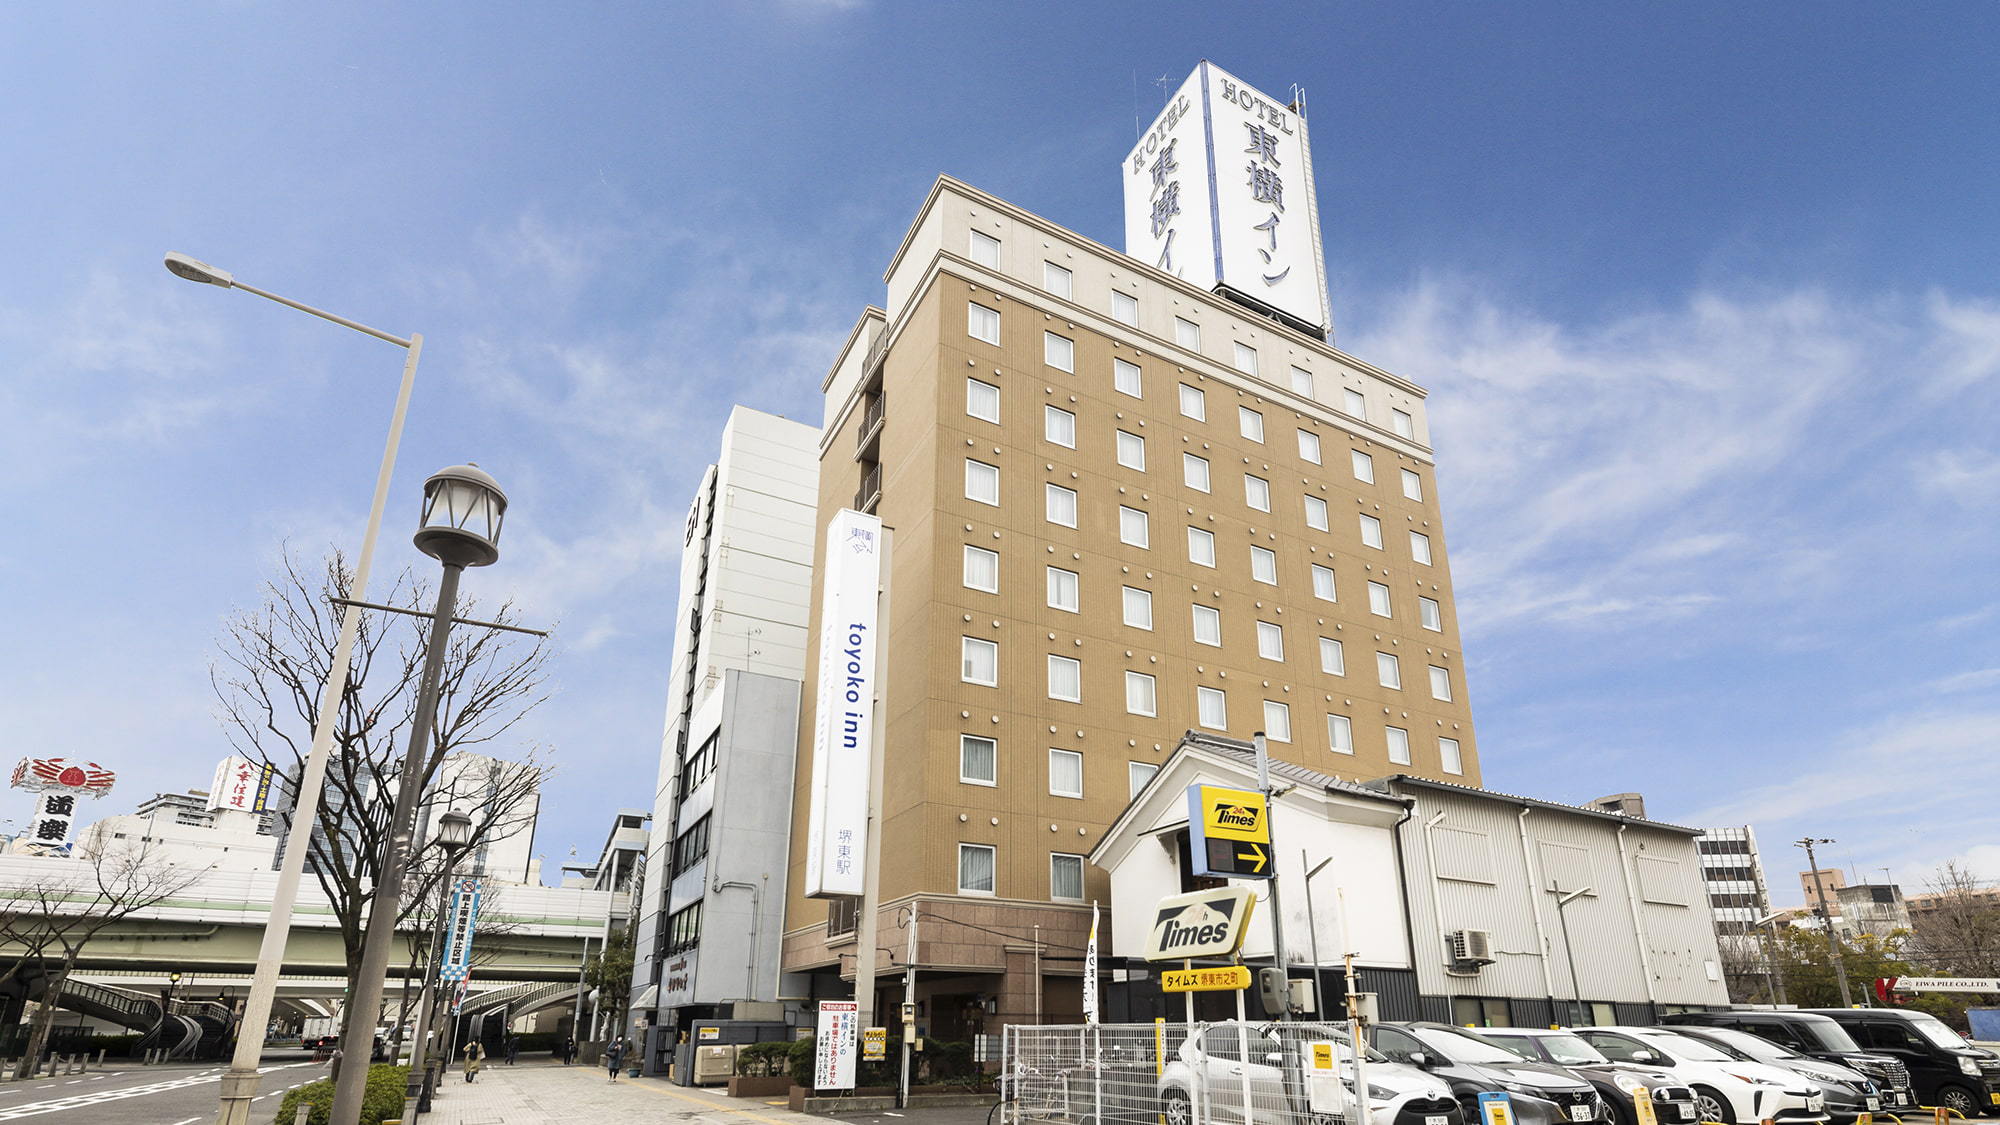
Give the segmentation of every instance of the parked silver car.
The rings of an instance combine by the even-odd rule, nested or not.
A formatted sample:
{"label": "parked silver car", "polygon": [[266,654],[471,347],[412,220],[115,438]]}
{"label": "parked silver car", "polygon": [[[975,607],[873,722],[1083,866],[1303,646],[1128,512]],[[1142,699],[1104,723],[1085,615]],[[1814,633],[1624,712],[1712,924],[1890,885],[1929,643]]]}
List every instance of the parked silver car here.
{"label": "parked silver car", "polygon": [[[1202,1120],[1250,1125],[1312,1125],[1316,1117],[1308,1105],[1305,1056],[1313,1043],[1333,1042],[1343,1086],[1352,1096],[1355,1070],[1348,1032],[1337,1025],[1314,1023],[1260,1023],[1227,1021],[1198,1025],[1185,1038],[1157,1081],[1160,1110],[1168,1125],[1193,1125],[1198,1113]],[[1394,1063],[1370,1049],[1365,1070],[1370,1113],[1374,1125],[1465,1125],[1459,1106],[1444,1083],[1419,1069]]]}

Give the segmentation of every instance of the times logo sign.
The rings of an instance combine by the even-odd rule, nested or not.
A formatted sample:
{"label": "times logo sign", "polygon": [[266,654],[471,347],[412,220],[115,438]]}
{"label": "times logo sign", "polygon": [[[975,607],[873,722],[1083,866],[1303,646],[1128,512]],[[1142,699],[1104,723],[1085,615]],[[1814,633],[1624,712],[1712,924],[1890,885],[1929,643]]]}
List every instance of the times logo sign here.
{"label": "times logo sign", "polygon": [[1254,900],[1248,887],[1232,886],[1163,898],[1156,907],[1154,920],[1148,935],[1145,958],[1152,961],[1228,956],[1240,947]]}

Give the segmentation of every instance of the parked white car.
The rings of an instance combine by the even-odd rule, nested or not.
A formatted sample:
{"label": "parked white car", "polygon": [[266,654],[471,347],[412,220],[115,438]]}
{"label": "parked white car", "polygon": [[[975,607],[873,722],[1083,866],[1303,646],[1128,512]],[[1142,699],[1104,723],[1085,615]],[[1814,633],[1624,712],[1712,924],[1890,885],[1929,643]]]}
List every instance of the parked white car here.
{"label": "parked white car", "polygon": [[[1334,1042],[1343,1084],[1352,1094],[1354,1067],[1346,1029],[1334,1025],[1311,1023],[1244,1023],[1226,1021],[1198,1026],[1187,1036],[1158,1080],[1159,1107],[1167,1125],[1191,1125],[1199,1105],[1203,1120],[1248,1125],[1298,1125],[1313,1118],[1304,1104],[1304,1057],[1312,1042]],[[1464,1125],[1459,1105],[1443,1082],[1419,1069],[1392,1062],[1371,1049],[1367,1055],[1366,1077],[1371,1119],[1377,1125]],[[1246,1109],[1243,1092],[1247,1081],[1251,1103]]]}
{"label": "parked white car", "polygon": [[1662,1028],[1590,1027],[1570,1029],[1612,1060],[1666,1068],[1693,1090],[1702,1121],[1733,1125],[1750,1125],[1767,1120],[1792,1125],[1828,1122],[1822,1092],[1799,1074],[1762,1063],[1734,1058],[1717,1047]]}

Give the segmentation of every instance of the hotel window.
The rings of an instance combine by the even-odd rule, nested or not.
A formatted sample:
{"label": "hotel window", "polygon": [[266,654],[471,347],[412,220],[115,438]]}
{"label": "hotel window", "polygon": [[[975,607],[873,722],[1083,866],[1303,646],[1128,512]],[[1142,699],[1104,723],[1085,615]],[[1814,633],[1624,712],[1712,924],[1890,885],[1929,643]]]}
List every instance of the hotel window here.
{"label": "hotel window", "polygon": [[1314,381],[1312,372],[1303,368],[1292,366],[1290,372],[1292,390],[1297,394],[1309,399],[1314,398]]}
{"label": "hotel window", "polygon": [[1409,533],[1410,537],[1410,547],[1412,558],[1418,563],[1426,565],[1432,565],[1431,546],[1429,536],[1414,531]]}
{"label": "hotel window", "polygon": [[1221,646],[1221,617],[1219,609],[1210,606],[1194,605],[1192,609],[1193,635],[1196,643],[1213,646]]}
{"label": "hotel window", "polygon": [[1051,443],[1073,449],[1075,448],[1076,421],[1074,414],[1053,406],[1045,406],[1045,439]]}
{"label": "hotel window", "polygon": [[1157,716],[1155,676],[1127,670],[1125,675],[1126,709],[1129,714],[1151,717]]}
{"label": "hotel window", "polygon": [[1260,443],[1264,442],[1264,419],[1262,414],[1247,407],[1239,407],[1239,429],[1241,436]]}
{"label": "hotel window", "polygon": [[1220,689],[1205,687],[1197,687],[1198,721],[1200,726],[1224,731],[1227,727],[1225,693]]}
{"label": "hotel window", "polygon": [[1260,621],[1256,623],[1259,656],[1265,659],[1282,662],[1284,658],[1283,631],[1281,627],[1274,623]]}
{"label": "hotel window", "polygon": [[1311,570],[1314,597],[1328,601],[1336,601],[1335,573],[1332,568],[1319,564],[1313,564]]}
{"label": "hotel window", "polygon": [[1050,880],[1050,895],[1053,900],[1079,902],[1084,899],[1083,875],[1084,857],[1076,854],[1051,853]]}
{"label": "hotel window", "polygon": [[996,852],[992,846],[960,843],[958,849],[958,893],[993,895],[996,864]]}
{"label": "hotel window", "polygon": [[1355,478],[1363,482],[1373,484],[1375,480],[1372,457],[1365,453],[1357,450],[1351,452],[1352,470]]}
{"label": "hotel window", "polygon": [[1400,690],[1402,686],[1398,658],[1392,654],[1377,652],[1378,670],[1378,683],[1383,687]]}
{"label": "hotel window", "polygon": [[1179,317],[1174,317],[1176,345],[1184,349],[1198,352],[1200,348],[1200,327],[1195,323]]}
{"label": "hotel window", "polygon": [[969,231],[969,258],[976,263],[997,270],[1000,263],[1000,243],[997,239],[977,231]]}
{"label": "hotel window", "polygon": [[1122,590],[1122,621],[1125,626],[1149,630],[1153,629],[1152,604],[1152,594],[1147,590],[1124,586]]}
{"label": "hotel window", "polygon": [[998,387],[975,379],[968,378],[966,392],[966,412],[969,416],[997,424],[1000,420],[1000,391]]}
{"label": "hotel window", "polygon": [[1050,332],[1045,332],[1045,364],[1066,372],[1074,372],[1074,344],[1072,340]]}
{"label": "hotel window", "polygon": [[1145,442],[1142,437],[1119,429],[1115,436],[1116,460],[1120,465],[1140,471],[1144,471],[1146,467],[1145,450]]}
{"label": "hotel window", "polygon": [[1352,417],[1362,420],[1366,420],[1366,401],[1361,392],[1349,388],[1343,390],[1343,411]]}
{"label": "hotel window", "polygon": [[1449,671],[1445,668],[1436,666],[1428,666],[1431,693],[1434,699],[1448,702],[1452,700],[1451,684]]}
{"label": "hotel window", "polygon": [[1119,512],[1120,541],[1126,544],[1142,548],[1149,548],[1149,529],[1148,516],[1146,512],[1120,505]]}
{"label": "hotel window", "polygon": [[1044,261],[1044,286],[1046,291],[1057,297],[1069,300],[1072,296],[1072,272],[1068,269],[1051,262]]}
{"label": "hotel window", "polygon": [[1270,512],[1270,493],[1268,481],[1250,474],[1245,474],[1244,479],[1245,500],[1247,505],[1257,511]]}
{"label": "hotel window", "polygon": [[1213,568],[1216,564],[1215,557],[1214,538],[1212,533],[1200,528],[1188,527],[1188,549],[1190,563]]}
{"label": "hotel window", "polygon": [[1345,672],[1343,643],[1336,639],[1321,637],[1319,643],[1321,671],[1328,674],[1344,676]]}
{"label": "hotel window", "polygon": [[1236,341],[1233,350],[1233,359],[1235,368],[1241,372],[1255,376],[1259,373],[1258,362],[1258,354],[1255,348]]}
{"label": "hotel window", "polygon": [[1158,771],[1159,767],[1150,763],[1128,762],[1128,799],[1135,798]]}
{"label": "hotel window", "polygon": [[1439,749],[1441,765],[1444,772],[1459,775],[1463,774],[1463,762],[1459,740],[1440,737],[1439,742]]}
{"label": "hotel window", "polygon": [[1051,748],[1048,753],[1049,793],[1054,796],[1081,798],[1083,794],[1083,756],[1079,753]]}
{"label": "hotel window", "polygon": [[968,735],[960,735],[960,781],[964,783],[991,786],[997,785],[997,742],[992,739]]}
{"label": "hotel window", "polygon": [[1048,697],[1059,701],[1080,702],[1080,688],[1081,672],[1080,661],[1070,658],[1048,655],[1047,662]]}
{"label": "hotel window", "polygon": [[1377,616],[1392,617],[1390,590],[1386,584],[1375,582],[1368,582],[1368,597],[1370,612]]}
{"label": "hotel window", "polygon": [[1365,546],[1379,550],[1384,548],[1381,522],[1374,517],[1362,514],[1358,516],[1360,536],[1361,540]]}
{"label": "hotel window", "polygon": [[1000,314],[995,310],[973,303],[968,304],[968,333],[972,338],[996,345],[1000,344]]}
{"label": "hotel window", "polygon": [[962,637],[962,672],[961,677],[964,682],[986,686],[997,686],[997,642],[967,637]]}
{"label": "hotel window", "polygon": [[1252,545],[1250,551],[1252,578],[1257,582],[1276,585],[1278,581],[1275,552],[1263,547]]}
{"label": "hotel window", "polygon": [[1391,763],[1402,765],[1411,765],[1410,744],[1407,730],[1393,727],[1385,728],[1388,758]]}
{"label": "hotel window", "polygon": [[1330,752],[1351,755],[1355,752],[1352,737],[1351,721],[1345,716],[1330,714],[1326,717],[1328,721],[1329,746]]}
{"label": "hotel window", "polygon": [[1179,384],[1179,407],[1181,415],[1198,420],[1205,420],[1205,393],[1197,388],[1184,384]]}
{"label": "hotel window", "polygon": [[1291,733],[1289,706],[1283,703],[1266,700],[1263,704],[1264,726],[1267,740],[1290,743]]}
{"label": "hotel window", "polygon": [[1415,439],[1413,417],[1408,413],[1399,409],[1392,409],[1392,430],[1401,437]]}
{"label": "hotel window", "polygon": [[1424,629],[1435,631],[1441,631],[1441,614],[1440,605],[1437,600],[1425,597],[1419,597],[1420,623]]}
{"label": "hotel window", "polygon": [[999,505],[999,472],[998,467],[968,458],[965,462],[965,495],[967,499],[994,506]]}
{"label": "hotel window", "polygon": [[1114,359],[1114,389],[1118,392],[1135,398],[1143,396],[1142,370],[1138,365],[1122,359]]}
{"label": "hotel window", "polygon": [[990,593],[998,593],[999,567],[999,556],[997,552],[967,545],[964,549],[962,584],[967,588]]}
{"label": "hotel window", "polygon": [[1320,437],[1315,433],[1302,429],[1297,431],[1298,448],[1300,457],[1307,462],[1317,465],[1322,463]]}
{"label": "hotel window", "polygon": [[1328,507],[1325,500],[1317,497],[1308,496],[1304,498],[1306,524],[1313,529],[1323,531],[1330,531]]}
{"label": "hotel window", "polygon": [[1045,484],[1045,518],[1049,522],[1073,528],[1077,527],[1077,495],[1075,491],[1055,484]]}
{"label": "hotel window", "polygon": [[1402,491],[1406,498],[1416,501],[1423,501],[1423,491],[1421,475],[1409,469],[1400,470]]}
{"label": "hotel window", "polygon": [[1113,290],[1111,298],[1111,313],[1114,319],[1130,326],[1138,326],[1139,304],[1137,298],[1131,295]]}
{"label": "hotel window", "polygon": [[1079,612],[1079,579],[1077,573],[1051,566],[1046,568],[1047,576],[1047,603],[1049,607],[1070,612]]}
{"label": "hotel window", "polygon": [[1183,453],[1184,483],[1189,487],[1206,493],[1210,491],[1210,465],[1206,459],[1191,453]]}

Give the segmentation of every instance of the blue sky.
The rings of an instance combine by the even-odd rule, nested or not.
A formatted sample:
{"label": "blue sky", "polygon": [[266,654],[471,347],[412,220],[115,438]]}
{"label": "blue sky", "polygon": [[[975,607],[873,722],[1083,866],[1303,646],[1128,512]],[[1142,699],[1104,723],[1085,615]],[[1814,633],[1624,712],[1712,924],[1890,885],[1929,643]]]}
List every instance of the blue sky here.
{"label": "blue sky", "polygon": [[514,501],[504,560],[466,588],[561,625],[556,697],[524,732],[559,761],[537,845],[552,865],[601,843],[612,810],[653,790],[683,508],[731,401],[816,420],[818,382],[935,175],[945,171],[1110,244],[1120,240],[1118,161],[1162,95],[1204,55],[1268,90],[1307,89],[1340,346],[1427,385],[1485,775],[1491,787],[1567,800],[1639,789],[1664,820],[1755,824],[1781,901],[1798,901],[1789,838],[1837,836],[1831,860],[1916,881],[1953,856],[2000,878],[2000,588],[2000,281],[2000,79],[1991,63],[2000,7],[1659,4],[982,5],[746,0],[703,5],[50,5],[10,12],[0,106],[10,267],[0,292],[0,611],[8,625],[0,719],[11,752],[94,757],[123,774],[107,813],[160,789],[202,784],[224,748],[206,678],[221,619],[249,605],[284,541],[307,553],[357,542],[401,352],[249,297],[175,281],[158,263],[173,248],[233,269],[244,280],[428,342],[381,566],[428,565],[405,538],[423,475],[474,458],[501,477]]}

